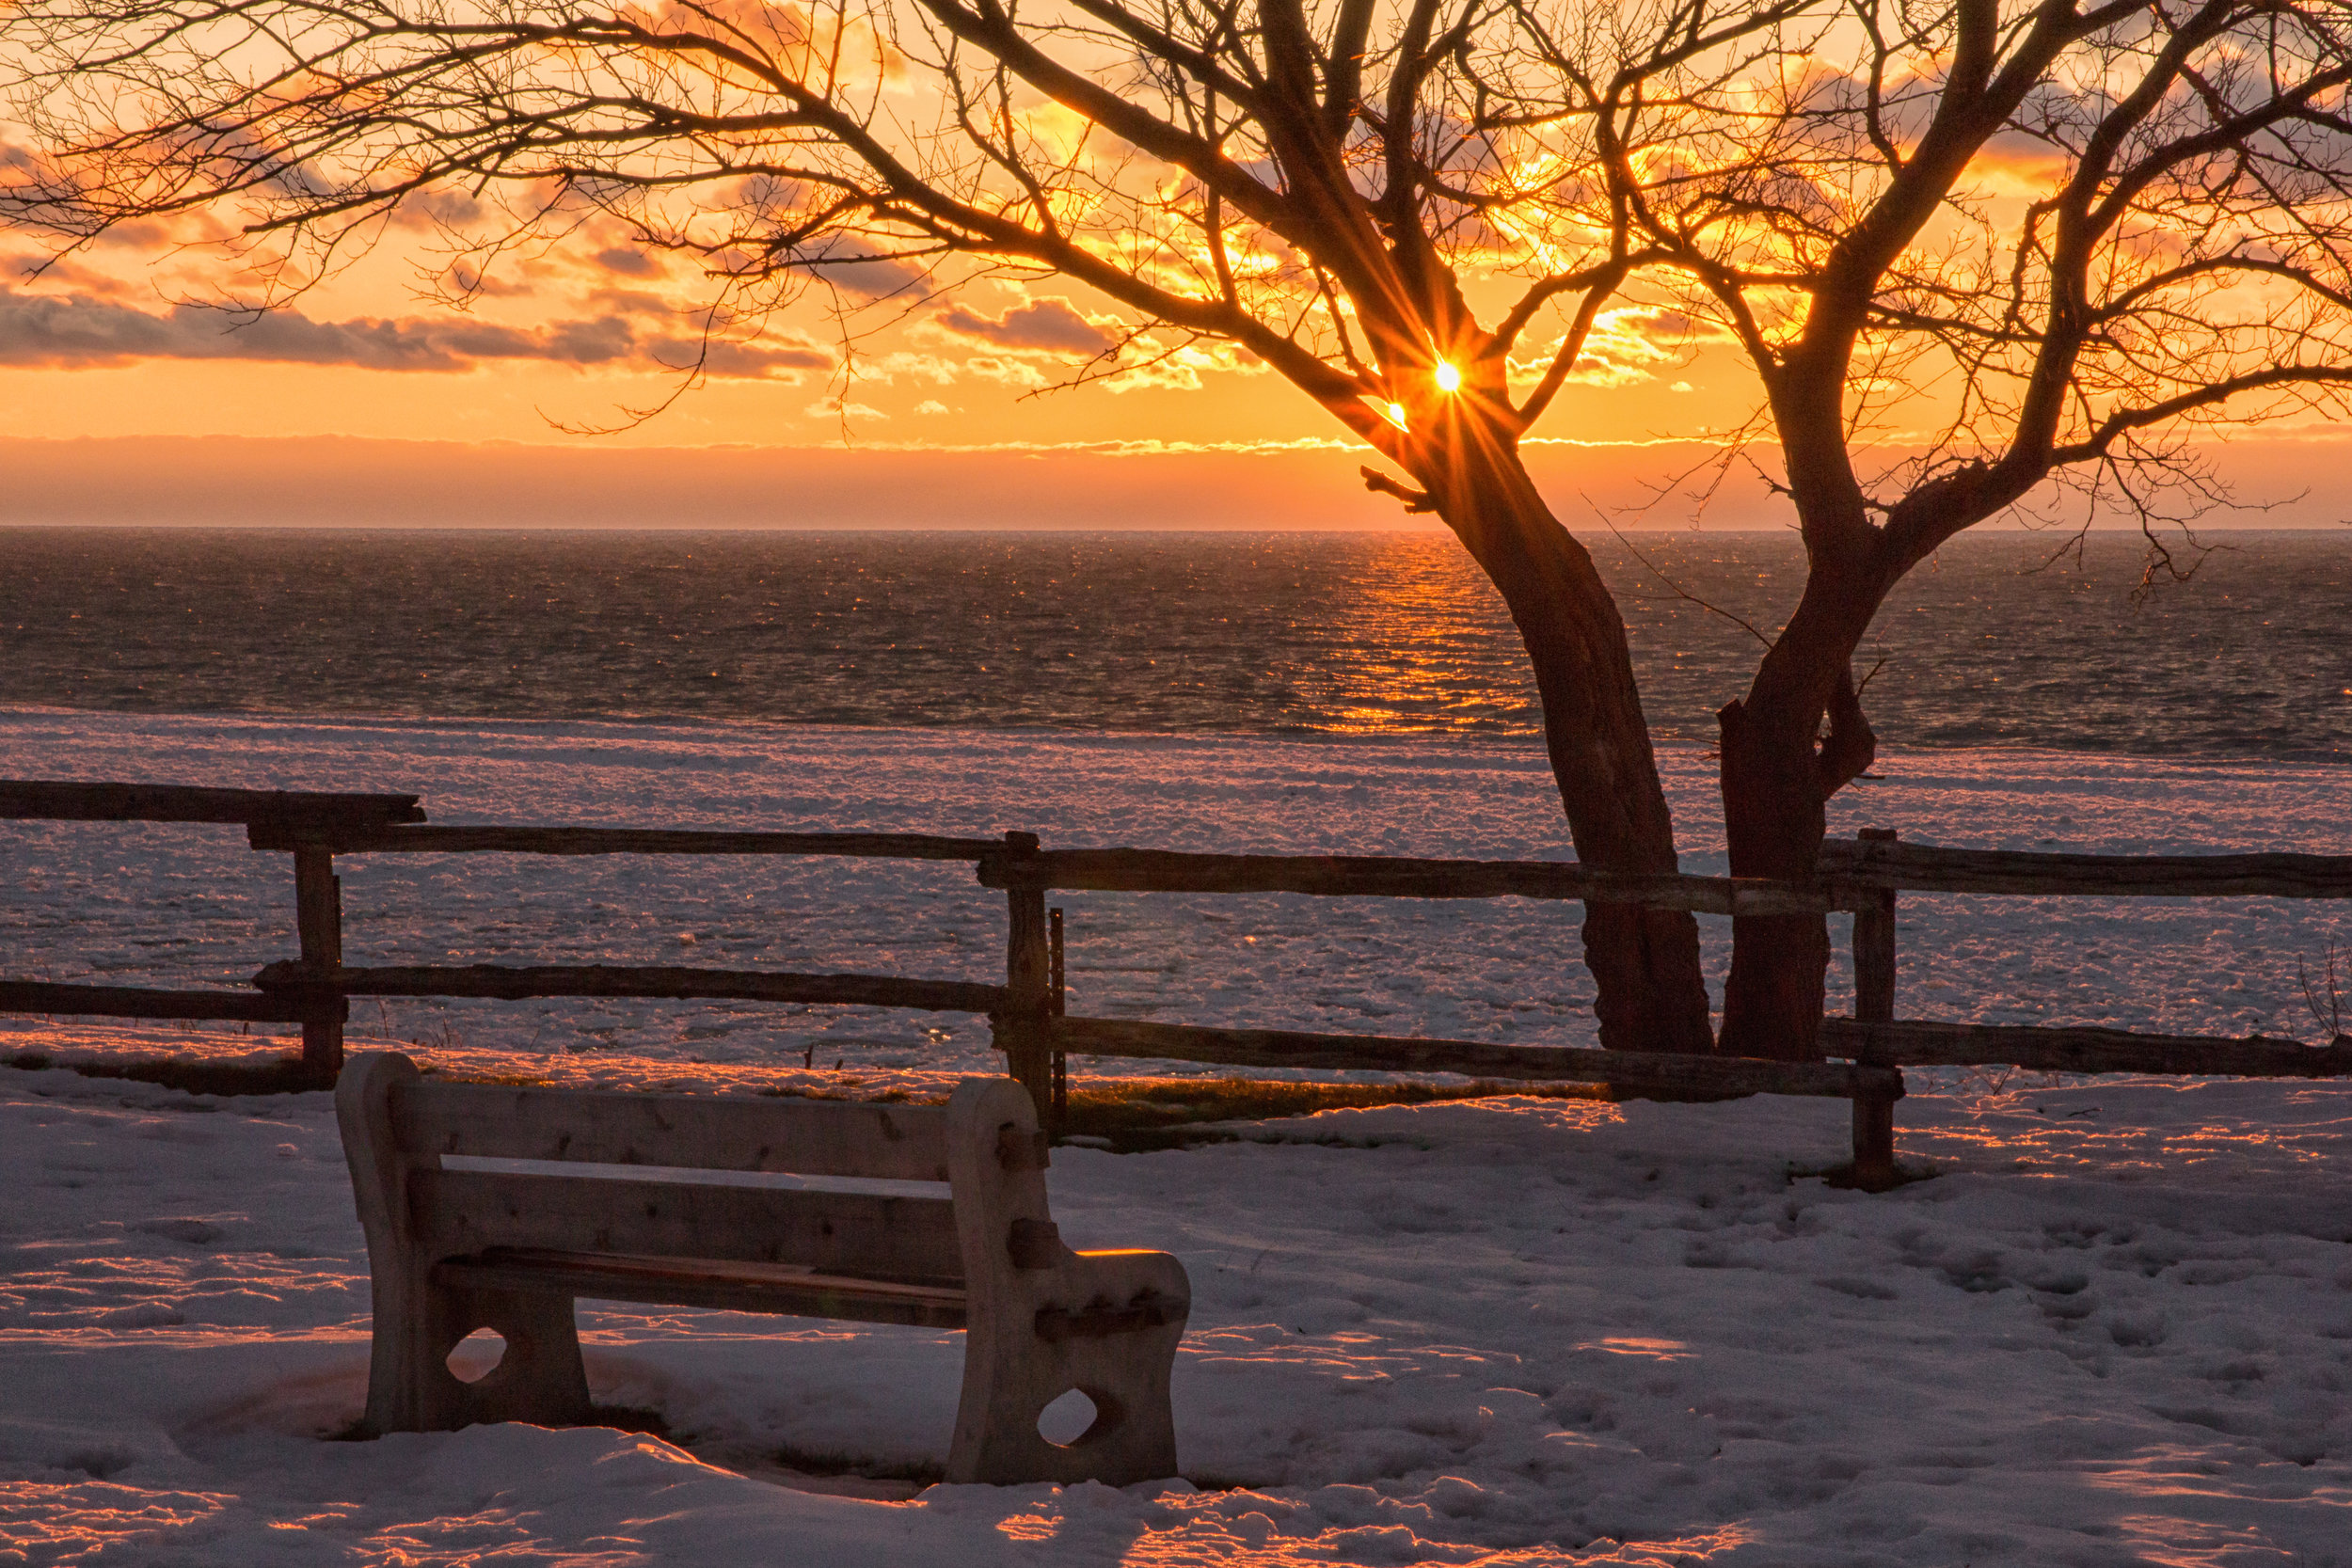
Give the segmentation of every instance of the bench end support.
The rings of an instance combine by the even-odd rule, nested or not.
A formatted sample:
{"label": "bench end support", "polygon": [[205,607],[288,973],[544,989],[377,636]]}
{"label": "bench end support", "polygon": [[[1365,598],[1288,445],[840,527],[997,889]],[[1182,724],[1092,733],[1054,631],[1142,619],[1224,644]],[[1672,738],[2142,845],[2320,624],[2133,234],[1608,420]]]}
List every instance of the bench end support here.
{"label": "bench end support", "polygon": [[[372,1053],[350,1058],[337,1085],[337,1111],[371,1261],[373,1321],[370,1383],[363,1430],[374,1435],[405,1431],[447,1431],[479,1423],[514,1420],[551,1426],[584,1423],[593,1412],[569,1297],[447,1287],[433,1281],[430,1262],[410,1221],[407,1187],[410,1164],[393,1132],[394,1097],[421,1077],[412,1061],[398,1053]],[[485,1327],[501,1336],[507,1348],[496,1369],[470,1384],[449,1370],[447,1356],[470,1334]]]}
{"label": "bench end support", "polygon": [[[1093,1480],[1116,1486],[1176,1474],[1178,1467],[1170,1392],[1173,1361],[1189,1307],[1189,1281],[1176,1258],[1157,1251],[1075,1253],[1062,1245],[1052,1225],[1041,1164],[997,1158],[1000,1144],[1020,1146],[1038,1135],[1038,1110],[1021,1085],[996,1078],[965,1083],[950,1101],[950,1163],[969,1303],[962,1393],[946,1474],[949,1482],[1002,1484]],[[1097,1411],[1092,1427],[1070,1445],[1054,1444],[1039,1433],[1036,1422],[1045,1407],[1073,1388],[1086,1395]]]}

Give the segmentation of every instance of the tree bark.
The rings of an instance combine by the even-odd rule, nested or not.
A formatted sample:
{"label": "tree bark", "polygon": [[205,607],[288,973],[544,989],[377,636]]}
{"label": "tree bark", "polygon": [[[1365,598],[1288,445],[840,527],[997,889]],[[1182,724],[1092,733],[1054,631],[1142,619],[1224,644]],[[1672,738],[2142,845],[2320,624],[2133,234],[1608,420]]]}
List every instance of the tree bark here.
{"label": "tree bark", "polygon": [[[1416,475],[1428,484],[1430,506],[1454,531],[1502,596],[1526,646],[1542,703],[1549,756],[1580,862],[1602,870],[1650,873],[1679,870],[1672,826],[1633,673],[1624,623],[1588,552],[1557,522],[1519,461],[1514,440],[1466,412],[1435,446],[1443,453]],[[1610,1049],[1707,1054],[1714,1050],[1695,920],[1689,912],[1588,904],[1583,927],[1584,958],[1596,983],[1601,1044]]]}
{"label": "tree bark", "polygon": [[[1798,610],[1765,657],[1746,697],[1720,709],[1720,778],[1732,876],[1803,880],[1814,876],[1826,829],[1825,800],[1867,763],[1873,744],[1851,689],[1851,660],[1883,593],[1874,571],[1836,569],[1817,557]],[[1727,1054],[1793,1061],[1819,1060],[1829,945],[1825,915],[1810,914],[1736,918],[1732,964],[1726,983],[1720,1049]],[[1825,745],[1820,732],[1824,716],[1850,728]]]}

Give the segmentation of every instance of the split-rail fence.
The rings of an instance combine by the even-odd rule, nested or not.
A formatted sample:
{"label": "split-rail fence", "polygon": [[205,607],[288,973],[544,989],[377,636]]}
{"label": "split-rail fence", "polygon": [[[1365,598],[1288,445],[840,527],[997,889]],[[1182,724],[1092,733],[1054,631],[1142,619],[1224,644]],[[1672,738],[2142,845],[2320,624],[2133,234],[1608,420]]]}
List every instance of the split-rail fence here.
{"label": "split-rail fence", "polygon": [[[1808,884],[1682,875],[1626,876],[1595,872],[1571,863],[1047,848],[1025,832],[983,838],[893,833],[430,825],[416,795],[259,791],[137,784],[0,781],[0,818],[243,824],[251,847],[292,855],[297,958],[266,964],[246,990],[172,990],[0,979],[0,1011],[164,1019],[300,1022],[306,1064],[325,1082],[338,1070],[350,996],[674,998],[876,1006],[986,1014],[1009,1069],[1050,1119],[1063,1109],[1068,1054],[1169,1060],[1240,1067],[1459,1073],[1478,1079],[1586,1084],[1628,1099],[1717,1100],[1769,1093],[1844,1098],[1853,1103],[1853,1182],[1875,1190],[1898,1181],[1892,1117],[1906,1065],[2008,1065],[2042,1070],[2302,1078],[2352,1075],[2352,1038],[2315,1047],[2286,1039],[2162,1036],[2096,1028],[1980,1025],[1896,1019],[1898,897],[1903,892],[2006,895],[2352,897],[2352,855],[2108,856],[1972,850],[1906,845],[1883,830],[1825,846],[1820,877]],[[1063,1003],[1063,911],[1046,906],[1051,892],[1287,894],[1339,897],[1528,898],[1614,903],[1735,916],[1851,911],[1854,1016],[1824,1021],[1825,1061],[1793,1062],[1069,1017]],[[385,853],[826,855],[968,863],[1009,901],[1005,982],[666,966],[346,965],[335,856]]]}

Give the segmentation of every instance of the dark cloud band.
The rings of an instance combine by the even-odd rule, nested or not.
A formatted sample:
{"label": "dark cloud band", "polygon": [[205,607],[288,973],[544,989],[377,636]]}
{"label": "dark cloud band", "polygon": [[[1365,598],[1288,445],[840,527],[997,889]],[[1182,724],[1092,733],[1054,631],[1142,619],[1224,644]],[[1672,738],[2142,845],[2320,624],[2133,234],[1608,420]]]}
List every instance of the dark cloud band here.
{"label": "dark cloud band", "polygon": [[1007,349],[1098,354],[1113,346],[1113,337],[1086,319],[1065,300],[1048,297],[1009,309],[994,319],[960,306],[941,311],[934,319],[948,330]]}
{"label": "dark cloud band", "polygon": [[456,372],[485,361],[534,360],[585,368],[637,363],[652,369],[682,369],[702,358],[707,374],[735,378],[764,378],[831,368],[830,356],[809,348],[712,343],[706,356],[696,341],[668,333],[647,338],[625,315],[609,314],[528,330],[464,318],[361,319],[325,323],[287,309],[250,315],[183,305],[154,312],[82,295],[48,296],[0,289],[0,365],[57,368],[100,367],[145,359],[248,360],[408,372]]}

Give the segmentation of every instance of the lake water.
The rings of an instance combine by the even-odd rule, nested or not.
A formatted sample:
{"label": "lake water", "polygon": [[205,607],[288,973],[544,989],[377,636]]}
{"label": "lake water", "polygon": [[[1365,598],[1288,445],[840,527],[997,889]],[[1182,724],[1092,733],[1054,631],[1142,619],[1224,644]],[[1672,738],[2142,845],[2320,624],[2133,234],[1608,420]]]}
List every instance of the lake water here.
{"label": "lake water", "polygon": [[[1426,533],[1120,534],[421,532],[0,529],[0,705],[126,712],[606,721],[1516,740],[1540,722],[1521,652],[1500,601],[1450,537]],[[1890,746],[2027,747],[2158,756],[2352,761],[2352,531],[2230,533],[2191,581],[2136,597],[2142,556],[2137,537],[2093,536],[2080,560],[2046,565],[2055,539],[2012,533],[1963,538],[1905,582],[1883,611],[1861,659],[1873,722]],[[1624,604],[1651,720],[1661,742],[1711,743],[1716,707],[1743,691],[1760,645],[1710,604],[1770,633],[1794,602],[1803,553],[1793,535],[1684,533],[1595,546]]]}

